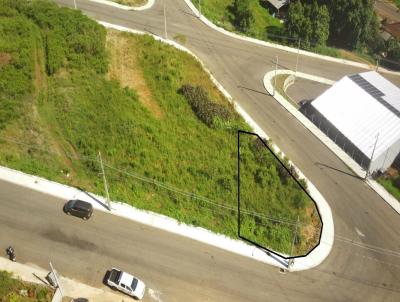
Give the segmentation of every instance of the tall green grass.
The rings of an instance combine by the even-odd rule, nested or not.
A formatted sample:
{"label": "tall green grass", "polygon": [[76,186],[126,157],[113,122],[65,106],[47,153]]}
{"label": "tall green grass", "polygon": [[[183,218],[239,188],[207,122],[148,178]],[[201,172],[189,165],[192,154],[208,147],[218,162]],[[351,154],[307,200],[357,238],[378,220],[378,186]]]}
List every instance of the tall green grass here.
{"label": "tall green grass", "polygon": [[[105,46],[106,30],[78,12],[40,1],[14,1],[0,0],[3,11],[0,15],[7,29],[22,42],[26,34],[34,43],[25,43],[21,51],[31,57],[23,65],[8,65],[15,73],[20,67],[27,75],[30,89],[23,88],[25,98],[16,97],[23,109],[19,115],[8,121],[0,131],[0,164],[102,194],[103,187],[97,155],[101,150],[112,199],[126,202],[140,208],[164,214],[183,222],[203,227],[235,238],[237,234],[237,129],[250,130],[211,82],[199,63],[193,57],[170,46],[158,42],[151,37],[121,33],[120,37],[136,46],[132,52],[155,101],[163,114],[157,117],[144,105],[136,91],[127,87],[122,88],[119,82],[106,79],[109,57]],[[299,215],[304,223],[310,222],[305,210],[315,205],[307,198],[299,208],[290,197],[303,192],[276,174],[267,175],[267,169],[262,173],[277,186],[282,194],[269,201],[266,208],[263,192],[269,192],[269,186],[258,188],[253,175],[248,173],[247,188],[257,188],[254,204],[264,204],[256,211],[269,211],[268,215],[292,220]],[[257,221],[254,217],[247,220],[242,229],[262,244],[281,252],[290,253],[287,239],[283,245],[278,234],[288,234],[288,230],[277,225],[272,229],[253,228]],[[180,91],[187,84],[202,87],[206,92],[210,112],[225,113],[221,120],[213,113],[211,123],[198,118],[199,114]],[[13,23],[16,16],[30,26],[22,37],[15,35]],[[298,238],[296,252],[303,253],[316,242],[305,241]],[[10,49],[5,40],[0,39],[0,53]],[[241,147],[246,153],[254,152],[250,143]],[[248,166],[254,168],[254,155],[249,157]],[[11,95],[7,90],[0,88],[0,95]],[[4,12],[8,8],[13,15]],[[269,160],[269,165],[278,165]]]}

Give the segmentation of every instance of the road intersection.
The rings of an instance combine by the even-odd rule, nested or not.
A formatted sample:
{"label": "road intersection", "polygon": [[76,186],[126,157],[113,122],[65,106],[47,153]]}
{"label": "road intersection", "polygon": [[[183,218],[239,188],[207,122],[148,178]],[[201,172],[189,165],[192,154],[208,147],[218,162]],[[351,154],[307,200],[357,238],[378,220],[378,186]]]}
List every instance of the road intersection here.
{"label": "road intersection", "polygon": [[[118,264],[132,270],[153,288],[160,290],[164,296],[163,301],[398,301],[400,297],[400,217],[379,196],[357,177],[332,153],[271,97],[264,90],[262,80],[265,73],[273,69],[274,60],[278,55],[280,68],[294,69],[296,62],[296,54],[231,38],[213,30],[197,19],[182,0],[167,0],[168,35],[172,37],[178,34],[186,36],[186,46],[200,58],[234,98],[270,136],[273,140],[314,184],[324,196],[332,208],[335,225],[335,243],[329,258],[313,270],[282,275],[276,269],[196,242],[100,213],[82,229],[78,223],[71,226],[67,218],[61,217],[61,201],[5,183],[0,183],[1,207],[0,211],[1,237],[16,241],[21,248],[21,259],[46,266],[49,256],[65,274],[91,285],[97,284],[106,266]],[[79,7],[88,15],[96,19],[160,35],[164,34],[163,4],[157,1],[151,9],[141,12],[123,11],[97,3],[86,1],[77,1]],[[346,74],[364,71],[360,68],[303,56],[299,59],[299,71],[337,80]],[[394,83],[400,86],[400,76],[384,75]],[[66,235],[62,238],[54,238],[52,228]],[[73,6],[73,1],[59,0],[62,5]],[[55,218],[44,221],[40,218],[43,213]],[[76,238],[79,244],[71,245],[71,238]]]}

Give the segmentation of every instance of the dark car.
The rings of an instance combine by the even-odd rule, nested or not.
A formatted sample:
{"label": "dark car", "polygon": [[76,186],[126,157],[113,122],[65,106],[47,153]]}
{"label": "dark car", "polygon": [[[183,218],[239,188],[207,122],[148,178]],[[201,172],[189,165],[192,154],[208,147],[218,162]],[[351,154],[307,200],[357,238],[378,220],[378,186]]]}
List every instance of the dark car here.
{"label": "dark car", "polygon": [[64,212],[69,215],[73,215],[74,216],[79,217],[85,220],[89,219],[91,216],[93,211],[93,207],[90,203],[80,200],[69,200],[64,206]]}

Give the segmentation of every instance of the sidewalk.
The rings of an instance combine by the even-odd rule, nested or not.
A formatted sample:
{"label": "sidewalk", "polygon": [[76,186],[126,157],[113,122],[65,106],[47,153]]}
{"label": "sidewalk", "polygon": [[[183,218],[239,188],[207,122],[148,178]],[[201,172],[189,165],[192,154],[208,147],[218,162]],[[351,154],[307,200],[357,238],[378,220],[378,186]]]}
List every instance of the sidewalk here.
{"label": "sidewalk", "polygon": [[[95,288],[84,284],[72,279],[67,278],[62,276],[62,272],[57,271],[60,276],[60,282],[64,295],[75,299],[80,298],[85,298],[92,302],[122,302],[127,300],[127,296],[116,294],[107,289]],[[13,277],[18,277],[22,280],[34,283],[45,284],[40,279],[44,280],[50,269],[47,270],[32,264],[22,264],[17,262],[13,262],[0,256],[0,269],[13,273]]]}
{"label": "sidewalk", "polygon": [[[117,215],[123,217],[157,228],[183,236],[259,261],[285,269],[287,269],[287,261],[272,255],[268,255],[263,251],[242,241],[232,239],[222,235],[216,234],[203,228],[186,225],[168,217],[159,214],[137,209],[121,202],[113,202],[111,214]],[[318,265],[328,256],[333,245],[334,237],[334,225],[331,210],[327,202],[313,184],[309,182],[305,176],[293,165],[296,169],[300,177],[305,179],[309,188],[310,194],[316,202],[320,213],[323,224],[320,245],[313,250],[307,257],[302,257],[297,259],[291,269],[293,271],[309,269]],[[92,203],[97,210],[108,212],[105,207],[100,205],[87,195],[76,189],[41,178],[3,167],[0,170],[0,178],[13,183],[46,193],[66,200],[77,198],[85,200]],[[171,45],[192,55],[204,68],[217,88],[221,91],[234,106],[236,110],[254,130],[260,137],[268,139],[268,136],[240,106],[240,105],[233,101],[232,97],[212,75],[200,59],[185,47],[173,41],[164,39],[160,37],[152,36],[157,40]],[[143,32],[104,22],[99,22],[106,27],[138,34],[148,34]],[[105,198],[91,194],[95,198],[101,201],[105,205]],[[281,152],[275,144],[274,148],[276,152]]]}
{"label": "sidewalk", "polygon": [[[375,66],[370,65],[349,60],[345,59],[336,58],[307,51],[303,50],[299,50],[291,47],[273,43],[260,40],[231,32],[219,27],[206,18],[204,15],[200,15],[200,13],[198,10],[190,0],[184,0],[187,5],[192,11],[203,23],[217,31],[222,33],[233,38],[250,42],[260,45],[278,49],[297,54],[298,53],[305,56],[312,57],[324,60],[333,62],[362,68],[370,70],[374,70]],[[379,71],[384,73],[396,75],[400,75],[400,72],[396,72],[388,70],[384,68],[380,67]]]}
{"label": "sidewalk", "polygon": [[[313,123],[288,101],[273,88],[272,80],[275,76],[275,71],[271,71],[266,73],[263,80],[264,86],[267,92],[272,96],[307,129],[323,143],[347,165],[355,174],[361,178],[365,178],[366,171],[345,152],[338,146]],[[390,194],[377,182],[371,179],[369,179],[365,182],[400,215],[400,202]],[[328,79],[307,74],[300,72],[296,72],[297,77],[329,85],[333,85],[334,81]],[[288,70],[276,70],[276,75],[280,75],[284,74],[293,76],[295,72]],[[285,85],[284,90],[286,90],[290,85]]]}
{"label": "sidewalk", "polygon": [[154,4],[156,0],[148,0],[146,4],[142,6],[138,7],[129,6],[121,4],[108,0],[88,0],[90,1],[99,3],[107,5],[121,9],[126,10],[142,11],[151,8]]}

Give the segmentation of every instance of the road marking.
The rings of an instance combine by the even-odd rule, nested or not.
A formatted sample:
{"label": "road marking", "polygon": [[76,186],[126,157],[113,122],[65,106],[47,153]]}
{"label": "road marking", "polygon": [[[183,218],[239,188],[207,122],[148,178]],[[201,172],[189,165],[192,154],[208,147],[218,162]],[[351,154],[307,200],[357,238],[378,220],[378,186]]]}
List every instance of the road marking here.
{"label": "road marking", "polygon": [[150,288],[148,288],[148,292],[151,298],[156,301],[159,302],[163,302],[160,297],[162,294],[161,292],[154,290]]}
{"label": "road marking", "polygon": [[355,228],[355,229],[357,233],[360,237],[365,237],[365,235],[357,228]]}

